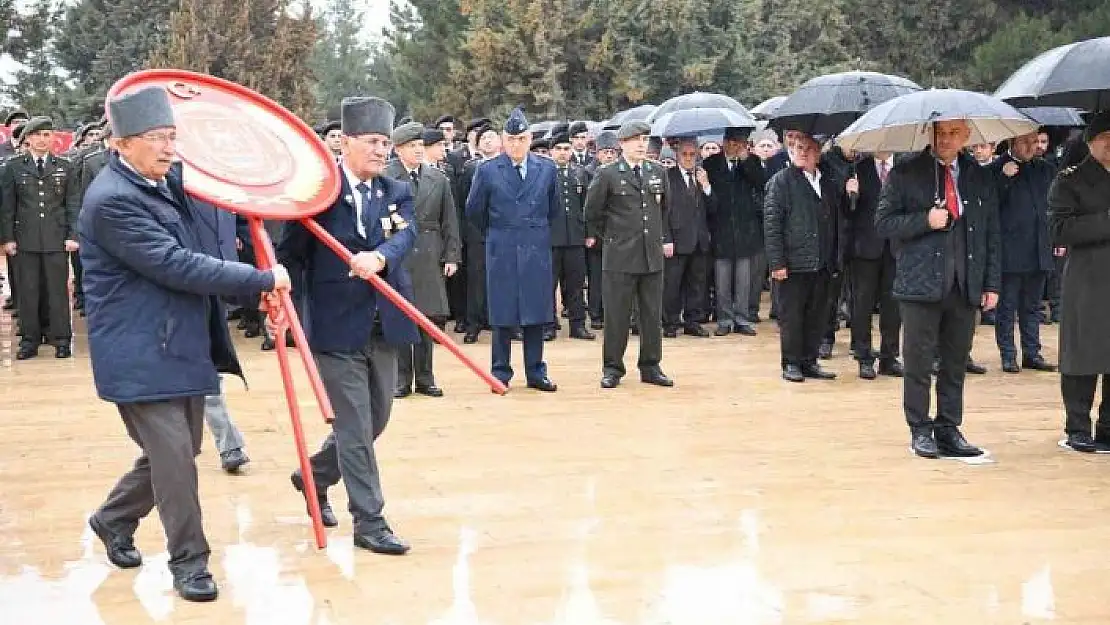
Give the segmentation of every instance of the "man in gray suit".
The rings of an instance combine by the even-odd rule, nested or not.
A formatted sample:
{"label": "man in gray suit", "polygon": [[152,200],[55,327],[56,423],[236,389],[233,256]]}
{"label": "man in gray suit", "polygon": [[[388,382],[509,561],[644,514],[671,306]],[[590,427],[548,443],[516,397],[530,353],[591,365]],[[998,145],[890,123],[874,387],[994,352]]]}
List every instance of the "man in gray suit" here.
{"label": "man in gray suit", "polygon": [[[425,164],[424,129],[420,123],[412,122],[399,127],[393,133],[392,137],[397,158],[390,162],[386,169],[386,175],[408,183],[414,197],[417,233],[417,241],[412,253],[404,262],[412,279],[415,297],[412,303],[442,330],[450,313],[445,280],[455,274],[461,261],[461,244],[457,215],[450,183],[446,175],[434,166]],[[416,393],[431,397],[441,397],[444,393],[435,383],[432,364],[434,340],[422,330],[419,344],[400,349],[398,360],[398,377],[395,398],[404,398],[411,394],[414,380]]]}

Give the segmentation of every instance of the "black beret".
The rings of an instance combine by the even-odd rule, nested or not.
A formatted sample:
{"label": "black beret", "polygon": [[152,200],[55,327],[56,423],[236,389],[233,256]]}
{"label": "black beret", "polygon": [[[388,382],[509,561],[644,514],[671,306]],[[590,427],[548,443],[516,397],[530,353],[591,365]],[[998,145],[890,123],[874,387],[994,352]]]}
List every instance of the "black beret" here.
{"label": "black beret", "polygon": [[724,137],[726,139],[733,139],[746,140],[750,137],[752,130],[751,128],[730,127],[725,130]]}
{"label": "black beret", "polygon": [[562,133],[555,134],[550,137],[550,145],[553,147],[562,144],[569,144],[572,142],[570,140],[571,136],[566,132],[560,132]]}
{"label": "black beret", "polygon": [[450,123],[455,124],[456,122],[455,118],[450,115],[444,115],[435,120],[434,126],[437,127],[445,123]]}
{"label": "black beret", "polygon": [[28,119],[29,117],[28,113],[21,109],[17,109],[7,114],[4,120],[4,125],[9,126],[18,118]]}
{"label": "black beret", "polygon": [[1110,111],[1106,111],[1097,114],[1091,117],[1084,132],[1084,140],[1090,142],[1101,133],[1110,131]]}
{"label": "black beret", "polygon": [[17,140],[17,142],[22,143],[22,137],[24,133],[25,123],[17,123],[12,127],[12,131],[11,136]]}
{"label": "black beret", "polygon": [[492,121],[488,118],[476,118],[470,122],[467,126],[467,132],[476,131],[480,129],[485,126],[492,126]]}
{"label": "black beret", "polygon": [[477,134],[475,139],[479,140],[487,133],[492,132],[498,135],[498,131],[491,125],[482,125],[474,129]]}
{"label": "black beret", "polygon": [[530,152],[540,148],[545,149],[550,149],[551,145],[546,138],[539,138],[532,141],[530,145]]}
{"label": "black beret", "polygon": [[430,146],[442,142],[446,140],[444,133],[437,128],[428,128],[423,131],[422,139],[425,146]]}
{"label": "black beret", "polygon": [[569,126],[568,134],[572,137],[584,133],[588,133],[588,128],[587,124],[583,121],[576,121]]}
{"label": "black beret", "polygon": [[550,129],[548,133],[549,136],[553,136],[569,132],[570,125],[565,122],[561,122],[553,125]]}
{"label": "black beret", "polygon": [[330,121],[327,121],[319,125],[316,132],[322,137],[326,137],[327,134],[332,131],[341,129],[341,124],[339,120],[334,120]]}

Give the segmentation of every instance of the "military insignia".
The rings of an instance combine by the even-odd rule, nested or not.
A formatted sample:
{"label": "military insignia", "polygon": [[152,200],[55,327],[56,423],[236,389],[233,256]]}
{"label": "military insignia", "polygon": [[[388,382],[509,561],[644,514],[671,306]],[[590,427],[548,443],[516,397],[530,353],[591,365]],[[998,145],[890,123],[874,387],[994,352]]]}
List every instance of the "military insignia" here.
{"label": "military insignia", "polygon": [[352,196],[347,194],[344,198],[345,202],[349,204],[354,204],[354,200]]}
{"label": "military insignia", "polygon": [[381,226],[387,237],[388,238],[392,230],[392,220],[388,217],[381,217],[380,220]]}
{"label": "military insignia", "polygon": [[1072,174],[1078,170],[1078,166],[1074,165],[1066,168],[1060,172],[1060,176],[1068,176]]}
{"label": "military insignia", "polygon": [[619,171],[623,172],[627,172],[628,171],[627,166],[624,162],[621,162],[618,167]]}

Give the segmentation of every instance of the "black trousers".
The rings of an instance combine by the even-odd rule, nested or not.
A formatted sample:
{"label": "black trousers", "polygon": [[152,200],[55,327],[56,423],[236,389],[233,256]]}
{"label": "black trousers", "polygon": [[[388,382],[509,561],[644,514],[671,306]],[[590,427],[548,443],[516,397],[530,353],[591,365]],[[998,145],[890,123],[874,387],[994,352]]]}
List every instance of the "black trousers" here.
{"label": "black trousers", "polygon": [[[586,247],[553,247],[552,252],[552,258],[553,282],[559,292],[563,308],[567,311],[567,317],[572,327],[584,325],[586,317],[585,288],[587,273]],[[555,309],[555,319],[559,319],[559,311]]]}
{"label": "black trousers", "polygon": [[835,336],[836,332],[839,328],[839,319],[840,305],[844,298],[844,290],[850,281],[845,279],[845,272],[842,271],[832,276],[827,287],[827,316],[823,342],[832,345],[835,341]]}
{"label": "black trousers", "polygon": [[603,307],[603,288],[602,255],[601,248],[595,244],[595,247],[586,249],[588,301],[588,310],[590,319],[595,322],[600,322],[604,320]]}
{"label": "black trousers", "polygon": [[1047,298],[1050,308],[1050,313],[1059,316],[1060,312],[1061,300],[1062,274],[1064,265],[1066,264],[1066,255],[1064,256],[1054,256],[1054,268],[1049,277],[1046,288],[1047,294]]}
{"label": "black trousers", "polygon": [[778,315],[781,350],[781,363],[784,368],[788,365],[802,366],[816,363],[821,341],[828,325],[829,288],[832,278],[830,271],[821,270],[814,272],[788,272],[788,277],[779,283],[779,304]]}
{"label": "black trousers", "polygon": [[699,324],[702,320],[707,307],[708,267],[711,259],[704,253],[696,252],[692,254],[675,255],[665,260],[664,275],[663,324],[666,329],[676,329],[684,322],[688,325]]}
{"label": "black trousers", "polygon": [[[1091,412],[1099,379],[1099,375],[1073,375],[1061,374],[1061,391],[1066,413],[1065,430],[1066,435],[1083,434],[1091,435]],[[1110,438],[1110,386],[1106,375],[1102,375],[1102,399],[1099,409],[1099,415],[1095,430],[1099,438]]]}
{"label": "black trousers", "polygon": [[662,327],[663,271],[644,274],[634,274],[616,271],[604,271],[603,276],[607,309],[603,339],[603,375],[615,375],[622,378],[625,374],[624,357],[628,342],[634,304],[638,307],[638,322],[640,342],[640,351],[637,366],[642,371],[658,370],[662,355]]}
{"label": "black trousers", "polygon": [[[398,388],[410,388],[415,381],[416,388],[426,388],[435,386],[433,370],[433,356],[435,341],[421,328],[420,333],[420,342],[413,345],[406,345],[399,348],[397,357],[398,371],[396,384]],[[445,326],[445,322],[439,319],[432,319],[436,326],[443,330]]]}
{"label": "black trousers", "polygon": [[[456,321],[465,321],[467,317],[467,271],[468,263],[466,263],[452,276],[446,278],[445,284],[449,306],[450,318]],[[464,249],[464,259],[465,257],[465,247]]]}
{"label": "black trousers", "polygon": [[897,359],[900,353],[901,318],[899,304],[893,297],[892,290],[896,267],[895,260],[887,250],[880,259],[851,259],[850,266],[853,299],[852,303],[851,348],[857,360],[868,363],[874,362],[875,356],[872,346],[872,315],[875,305],[879,305],[880,348],[878,355],[880,360]]}
{"label": "black trousers", "polygon": [[[967,297],[954,289],[939,303],[901,302],[901,309],[904,328],[904,344],[905,368],[903,404],[907,423],[912,429],[961,426],[963,416],[963,389],[966,369],[976,325],[976,308],[969,303]],[[932,367],[935,359],[939,354],[939,369],[936,378],[937,412],[935,423],[929,418]]]}
{"label": "black trousers", "polygon": [[482,240],[478,242],[468,242],[466,249],[466,326],[469,331],[476,332],[488,327],[488,306],[486,290],[486,273],[485,244]]}
{"label": "black trousers", "polygon": [[[19,277],[20,290],[18,302],[23,341],[39,345],[45,329],[50,343],[56,346],[67,345],[72,337],[68,287],[70,269],[66,252],[53,252],[41,253],[20,251],[16,267]],[[48,315],[48,327],[43,329],[41,312],[44,304]]]}
{"label": "black trousers", "polygon": [[995,321],[995,335],[996,341],[1002,361],[1017,360],[1017,352],[1014,339],[1014,325],[1018,325],[1023,361],[1041,356],[1040,327],[1042,298],[1049,272],[1036,271],[1019,273],[1007,272],[1002,273],[1002,286]]}
{"label": "black trousers", "polygon": [[73,272],[74,298],[76,302],[83,305],[84,299],[84,294],[82,285],[83,267],[80,258],[79,253],[69,253],[70,262]]}

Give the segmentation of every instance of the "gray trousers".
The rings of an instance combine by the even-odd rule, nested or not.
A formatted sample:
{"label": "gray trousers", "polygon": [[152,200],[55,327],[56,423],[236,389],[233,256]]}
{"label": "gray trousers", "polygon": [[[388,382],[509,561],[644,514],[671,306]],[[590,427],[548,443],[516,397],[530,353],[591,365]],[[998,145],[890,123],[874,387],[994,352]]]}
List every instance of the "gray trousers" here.
{"label": "gray trousers", "polygon": [[751,259],[751,267],[750,271],[751,277],[750,296],[749,320],[754,321],[759,314],[760,309],[763,286],[768,274],[767,260],[766,253],[761,251]]}
{"label": "gray trousers", "polygon": [[376,333],[367,345],[357,352],[316,354],[317,365],[335,415],[332,432],[325,440],[320,450],[310,459],[314,481],[318,493],[322,494],[342,478],[348,494],[349,508],[357,533],[364,533],[387,526],[383,516],[384,500],[374,446],[389,421],[396,381],[397,349],[387,343]]}
{"label": "gray trousers", "polygon": [[143,449],[132,469],[121,478],[95,514],[100,521],[115,533],[132,536],[142,519],[156,506],[166,535],[170,571],[177,576],[206,570],[210,551],[203,529],[195,457],[200,451],[203,430],[204,396],[196,396],[157,402],[122,404],[117,405],[129,436]]}
{"label": "gray trousers", "polygon": [[606,308],[605,325],[603,339],[603,375],[625,376],[626,371],[623,361],[629,338],[630,325],[633,320],[633,305],[638,306],[638,324],[640,332],[640,350],[637,367],[642,371],[658,371],[662,356],[662,329],[663,271],[644,274],[634,274],[616,271],[603,271],[603,298]]}
{"label": "gray trousers", "polygon": [[[398,355],[398,370],[397,383],[399,389],[406,388],[410,390],[414,381],[417,389],[427,388],[435,386],[435,382],[433,370],[433,356],[435,344],[435,340],[421,329],[420,332],[421,342],[410,346],[406,346],[400,349]],[[434,321],[437,327],[444,329],[446,323],[439,321]]]}
{"label": "gray trousers", "polygon": [[231,420],[226,404],[226,398],[222,395],[205,396],[204,407],[204,419],[211,433],[218,451],[222,454],[244,447],[245,443],[240,432]]}
{"label": "gray trousers", "polygon": [[733,259],[716,259],[714,266],[717,316],[718,327],[731,330],[751,323],[750,317],[753,257]]}

